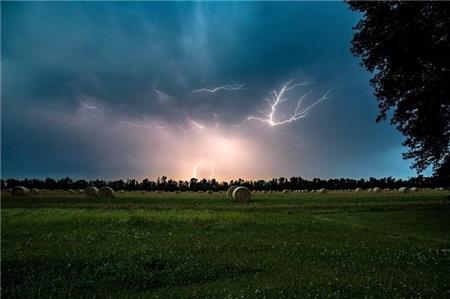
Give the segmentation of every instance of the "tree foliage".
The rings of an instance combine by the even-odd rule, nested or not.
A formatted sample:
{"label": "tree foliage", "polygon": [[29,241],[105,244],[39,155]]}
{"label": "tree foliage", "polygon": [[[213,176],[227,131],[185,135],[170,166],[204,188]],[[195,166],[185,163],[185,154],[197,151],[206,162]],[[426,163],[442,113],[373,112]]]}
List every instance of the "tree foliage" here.
{"label": "tree foliage", "polygon": [[404,145],[408,147],[408,151],[403,154],[405,159],[414,159],[413,167],[419,174],[431,165],[437,175],[450,175],[450,2],[399,2],[395,1],[377,2],[358,2],[348,1],[351,10],[364,14],[354,29],[356,30],[352,42],[352,53],[362,59],[361,64],[374,75],[370,82],[376,96],[380,110],[377,121],[384,120],[389,116],[392,122],[405,137]]}
{"label": "tree foliage", "polygon": [[325,179],[315,178],[310,180],[299,177],[292,177],[289,179],[283,177],[266,180],[247,180],[239,179],[226,182],[220,182],[215,179],[200,179],[193,178],[188,181],[184,180],[173,180],[164,176],[154,181],[147,178],[140,181],[133,179],[111,181],[99,180],[73,180],[70,178],[65,178],[57,180],[50,178],[44,180],[36,179],[1,179],[1,187],[2,189],[20,186],[31,188],[54,190],[84,189],[90,186],[101,187],[108,186],[116,190],[122,190],[133,191],[137,190],[156,191],[204,191],[208,190],[219,191],[226,191],[230,185],[246,186],[252,190],[272,190],[279,191],[287,189],[290,190],[310,190],[324,188],[331,190],[353,189],[360,187],[365,189],[377,187],[386,188],[414,187],[429,188],[443,187],[450,188],[450,180],[444,177],[426,177],[420,176],[406,180],[399,179],[395,179],[391,177],[385,178],[354,179],[346,178],[337,178]]}

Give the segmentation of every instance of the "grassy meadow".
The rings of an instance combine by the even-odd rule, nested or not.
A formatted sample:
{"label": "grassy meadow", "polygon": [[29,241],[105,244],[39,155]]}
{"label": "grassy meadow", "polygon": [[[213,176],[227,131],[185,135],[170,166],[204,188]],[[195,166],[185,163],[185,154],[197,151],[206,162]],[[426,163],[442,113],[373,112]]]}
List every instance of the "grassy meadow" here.
{"label": "grassy meadow", "polygon": [[379,193],[334,191],[325,194],[307,193],[255,193],[250,203],[234,203],[229,201],[224,193],[185,193],[127,192],[110,199],[91,198],[66,192],[48,192],[36,196],[18,197],[2,194],[1,205],[1,262],[2,298],[301,298],[450,298],[450,200],[448,191],[425,191],[403,194],[393,191]]}

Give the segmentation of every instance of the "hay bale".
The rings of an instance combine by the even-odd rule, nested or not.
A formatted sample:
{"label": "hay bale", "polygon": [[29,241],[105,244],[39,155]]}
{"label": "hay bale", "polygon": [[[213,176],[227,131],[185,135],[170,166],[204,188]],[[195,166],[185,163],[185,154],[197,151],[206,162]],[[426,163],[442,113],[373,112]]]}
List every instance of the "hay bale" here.
{"label": "hay bale", "polygon": [[380,193],[382,190],[382,189],[378,187],[374,187],[372,190],[372,192]]}
{"label": "hay bale", "polygon": [[39,189],[35,188],[31,188],[30,191],[30,195],[36,196],[39,195]]}
{"label": "hay bale", "polygon": [[319,193],[327,193],[328,192],[327,189],[323,188],[320,189],[316,191]]}
{"label": "hay bale", "polygon": [[27,196],[30,192],[31,191],[27,188],[22,186],[17,186],[13,188],[12,187],[11,195],[14,196]]}
{"label": "hay bale", "polygon": [[213,191],[211,190],[209,190],[205,193],[209,194],[213,194]]}
{"label": "hay bale", "polygon": [[409,191],[413,192],[417,192],[421,190],[420,189],[416,187],[411,187],[413,188],[409,188]]}
{"label": "hay bale", "polygon": [[251,192],[248,188],[240,186],[240,187],[235,188],[232,194],[232,197],[234,201],[245,202],[249,201],[251,197]]}
{"label": "hay bale", "polygon": [[84,193],[86,196],[95,197],[98,195],[99,191],[99,189],[95,187],[91,186],[86,188]]}
{"label": "hay bale", "polygon": [[232,185],[228,188],[227,192],[227,196],[228,198],[233,200],[233,194],[234,190],[238,187],[233,185]]}
{"label": "hay bale", "polygon": [[404,193],[408,193],[409,191],[410,190],[406,187],[402,187],[398,189],[400,191],[398,192]]}
{"label": "hay bale", "polygon": [[361,192],[364,190],[360,187],[359,187],[355,189],[355,192]]}
{"label": "hay bale", "polygon": [[281,192],[286,194],[291,192],[289,191],[291,190],[286,189],[285,189]]}
{"label": "hay bale", "polygon": [[104,198],[113,198],[114,196],[114,190],[110,187],[105,186],[105,187],[100,188],[100,190],[98,192],[98,196]]}

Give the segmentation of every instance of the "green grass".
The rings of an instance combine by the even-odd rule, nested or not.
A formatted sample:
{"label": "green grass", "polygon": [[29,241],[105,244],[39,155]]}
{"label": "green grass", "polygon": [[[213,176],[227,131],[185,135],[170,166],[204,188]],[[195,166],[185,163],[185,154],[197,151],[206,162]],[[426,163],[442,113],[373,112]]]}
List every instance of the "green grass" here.
{"label": "green grass", "polygon": [[125,193],[112,200],[87,198],[62,192],[48,192],[36,197],[12,198],[8,195],[2,195],[2,257],[2,298],[149,298],[264,298],[363,297],[386,298],[398,297],[431,298],[450,298],[450,201],[448,192],[425,191],[409,194],[386,192],[380,194],[364,193],[331,192],[327,194],[256,194],[253,201],[247,204],[232,203],[225,198],[225,194],[175,193]]}

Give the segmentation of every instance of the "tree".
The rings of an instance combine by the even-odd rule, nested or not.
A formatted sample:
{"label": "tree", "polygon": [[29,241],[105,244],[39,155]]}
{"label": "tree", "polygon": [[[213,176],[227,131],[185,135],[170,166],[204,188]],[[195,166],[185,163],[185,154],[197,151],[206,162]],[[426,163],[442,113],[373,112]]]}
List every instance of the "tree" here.
{"label": "tree", "polygon": [[403,154],[404,159],[414,159],[413,167],[419,174],[431,165],[435,174],[445,176],[450,174],[450,16],[450,3],[442,2],[358,2],[348,1],[351,10],[362,13],[363,17],[356,26],[352,44],[352,53],[362,59],[361,64],[374,75],[370,82],[376,96],[380,110],[377,121],[386,120],[392,109],[391,123],[405,136],[404,144],[409,150]]}

